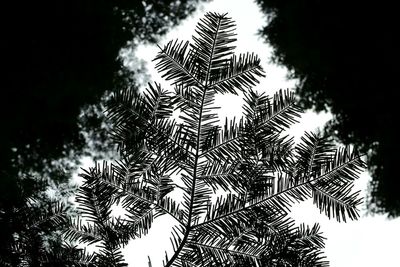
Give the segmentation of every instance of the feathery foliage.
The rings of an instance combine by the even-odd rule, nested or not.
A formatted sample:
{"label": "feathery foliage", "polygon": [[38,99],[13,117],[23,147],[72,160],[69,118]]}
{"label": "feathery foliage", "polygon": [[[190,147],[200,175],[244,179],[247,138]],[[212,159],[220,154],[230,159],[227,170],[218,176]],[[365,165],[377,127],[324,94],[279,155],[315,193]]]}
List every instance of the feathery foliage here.
{"label": "feathery foliage", "polygon": [[[63,254],[66,257],[70,256],[70,252],[63,249],[60,229],[66,224],[66,219],[69,212],[69,208],[67,204],[63,204],[59,202],[31,197],[26,200],[26,204],[18,208],[13,209],[6,214],[1,214],[1,218],[4,222],[7,218],[13,227],[12,240],[4,244],[1,244],[2,257],[0,259],[0,266],[55,266],[53,265],[48,265],[49,260],[56,260],[55,252],[56,250]],[[2,230],[8,230],[7,228]]]}
{"label": "feathery foliage", "polygon": [[[161,48],[155,59],[157,69],[167,81],[171,81],[175,88],[173,92],[162,89],[160,84],[151,84],[146,92],[138,95],[135,90],[121,91],[115,94],[108,109],[108,114],[114,125],[111,135],[119,147],[121,160],[111,164],[98,164],[83,173],[84,182],[77,197],[83,219],[71,220],[66,234],[67,238],[88,244],[96,244],[100,249],[92,257],[94,265],[126,266],[120,249],[131,240],[148,234],[156,216],[169,216],[176,223],[170,236],[174,253],[166,256],[163,266],[328,266],[321,253],[325,243],[317,225],[296,227],[288,214],[293,204],[311,197],[319,209],[329,217],[342,221],[358,219],[357,205],[361,202],[356,193],[351,193],[352,183],[364,167],[363,159],[351,148],[336,149],[326,137],[307,132],[299,144],[282,134],[301,115],[291,91],[279,91],[272,98],[251,89],[263,75],[259,57],[253,54],[234,55],[235,23],[225,14],[207,13],[197,26],[193,43],[173,41]],[[227,120],[223,126],[219,126],[217,108],[214,104],[215,94],[237,94],[241,91],[245,96],[244,116],[238,120]],[[115,206],[123,207],[125,214],[116,217],[112,212]],[[179,112],[179,120],[172,115]]]}

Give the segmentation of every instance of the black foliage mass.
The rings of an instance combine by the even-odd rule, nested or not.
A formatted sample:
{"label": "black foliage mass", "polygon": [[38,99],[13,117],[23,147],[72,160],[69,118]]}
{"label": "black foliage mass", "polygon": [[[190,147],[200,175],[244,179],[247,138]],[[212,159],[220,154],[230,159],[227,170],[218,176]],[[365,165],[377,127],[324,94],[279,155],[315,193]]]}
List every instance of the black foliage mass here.
{"label": "black foliage mass", "polygon": [[[34,1],[6,1],[2,5],[0,50],[2,62],[2,78],[0,110],[2,124],[0,138],[0,163],[2,170],[16,165],[19,168],[40,170],[53,159],[66,156],[65,151],[72,150],[76,156],[84,144],[77,122],[80,109],[87,104],[96,103],[104,92],[112,89],[121,67],[117,58],[120,50],[129,41],[133,44],[143,41],[154,42],[159,34],[165,33],[168,29],[193,11],[198,1],[194,0],[142,1],[135,0],[131,1],[86,0]],[[97,127],[95,124],[87,127]]]}
{"label": "black foliage mass", "polygon": [[[120,49],[130,42],[132,46],[142,41],[154,42],[158,35],[165,33],[168,29],[195,10],[197,0],[138,1],[90,0],[45,0],[39,1],[18,0],[1,3],[0,27],[1,31],[0,53],[2,66],[1,70],[0,127],[0,250],[1,266],[24,266],[25,262],[35,258],[35,254],[24,256],[24,250],[34,239],[41,251],[44,240],[53,236],[58,228],[49,227],[46,231],[28,227],[30,215],[35,214],[40,217],[44,206],[51,206],[54,200],[45,195],[49,186],[64,189],[74,167],[82,155],[86,140],[79,130],[97,132],[102,120],[97,118],[96,112],[85,114],[86,119],[78,118],[80,111],[86,107],[86,111],[90,110],[89,105],[100,102],[100,98],[106,91],[125,84],[131,74],[122,69],[118,57]],[[56,247],[57,239],[53,239],[51,247]],[[17,259],[10,264],[11,256]],[[29,261],[28,266],[38,266]],[[63,254],[61,250],[52,256]],[[27,231],[32,238],[28,238]]]}
{"label": "black foliage mass", "polygon": [[[42,181],[38,182],[36,178],[26,176],[10,184],[5,184],[5,186],[13,186],[18,187],[12,192],[18,192],[16,198],[18,202],[11,203],[3,198],[9,195],[1,196],[0,231],[0,266],[55,266],[47,263],[50,259],[55,259],[54,252],[62,250],[65,257],[69,257],[70,253],[66,247],[62,246],[62,241],[61,230],[67,223],[67,217],[71,212],[68,204],[48,197],[43,191],[48,185],[46,181]],[[74,253],[80,253],[77,249]]]}
{"label": "black foliage mass", "polygon": [[[341,221],[358,219],[358,193],[351,193],[352,184],[365,166],[356,152],[348,147],[336,149],[329,139],[318,134],[306,133],[298,144],[281,133],[292,125],[301,114],[292,92],[280,91],[270,98],[251,89],[264,74],[256,55],[250,53],[234,55],[235,23],[225,14],[207,13],[199,22],[192,42],[171,41],[161,48],[155,59],[157,68],[166,80],[171,81],[175,90],[171,92],[154,83],[142,95],[133,90],[121,90],[115,93],[108,107],[108,116],[113,123],[112,138],[119,146],[120,160],[110,163],[97,164],[80,175],[85,179],[76,198],[81,216],[70,220],[64,238],[97,246],[98,250],[92,255],[93,265],[126,266],[121,250],[129,241],[146,236],[158,216],[167,216],[175,223],[171,231],[172,254],[166,254],[163,266],[328,266],[322,254],[324,242],[318,225],[294,227],[294,222],[288,215],[293,204],[312,197],[318,209],[329,217]],[[224,126],[220,126],[214,99],[217,94],[238,94],[240,91],[245,97],[244,116],[237,120],[226,120]],[[113,212],[117,205],[125,211],[119,214]]]}
{"label": "black foliage mass", "polygon": [[400,185],[396,165],[397,153],[399,146],[395,130],[398,99],[400,90],[397,78],[399,56],[398,27],[398,16],[393,1],[333,1],[299,0],[288,1],[272,0],[256,0],[265,13],[270,17],[268,25],[260,32],[273,47],[276,61],[288,67],[296,78],[302,81],[296,91],[302,106],[319,110],[330,109],[335,117],[325,129],[328,133],[337,137],[344,143],[353,143],[369,154],[368,160],[369,170],[373,178],[370,195],[369,206],[372,211],[388,212],[389,216],[398,216],[400,212],[400,198],[399,189]]}

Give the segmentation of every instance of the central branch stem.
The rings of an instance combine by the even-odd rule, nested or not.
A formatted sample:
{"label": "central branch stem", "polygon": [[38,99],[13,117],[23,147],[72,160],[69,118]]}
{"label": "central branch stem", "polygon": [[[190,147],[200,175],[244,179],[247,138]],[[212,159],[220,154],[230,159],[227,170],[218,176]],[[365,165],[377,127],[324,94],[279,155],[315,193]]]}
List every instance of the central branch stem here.
{"label": "central branch stem", "polygon": [[219,19],[214,38],[211,50],[205,79],[205,83],[203,87],[203,91],[199,113],[199,116],[197,132],[196,149],[194,161],[193,179],[191,191],[191,196],[188,213],[188,219],[184,236],[178,248],[172,257],[164,267],[170,267],[174,262],[182,250],[186,243],[192,226],[191,222],[193,214],[193,207],[195,191],[197,174],[198,163],[200,156],[200,149],[201,129],[204,104],[206,93],[209,88],[209,82],[212,65],[213,56],[215,51],[217,37],[221,24],[221,19]]}
{"label": "central branch stem", "polygon": [[194,161],[193,179],[191,191],[191,195],[188,214],[188,219],[184,236],[178,248],[172,257],[165,266],[166,267],[170,267],[178,256],[181,251],[186,243],[188,237],[192,226],[191,223],[192,218],[193,214],[193,206],[195,190],[196,185],[197,171],[198,163],[200,152],[200,138],[201,132],[202,116],[205,97],[207,89],[207,86],[205,86],[203,92],[200,109],[199,114],[198,128],[197,131],[196,149]]}

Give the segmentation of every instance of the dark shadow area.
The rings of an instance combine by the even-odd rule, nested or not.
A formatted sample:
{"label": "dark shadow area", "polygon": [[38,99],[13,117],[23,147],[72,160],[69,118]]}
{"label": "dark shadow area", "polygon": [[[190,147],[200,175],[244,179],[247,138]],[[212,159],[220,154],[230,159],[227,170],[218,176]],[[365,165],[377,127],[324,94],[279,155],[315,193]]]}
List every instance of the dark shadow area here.
{"label": "dark shadow area", "polygon": [[[16,234],[30,227],[20,225],[24,221],[16,211],[27,210],[32,211],[33,206],[26,203],[30,199],[35,199],[39,206],[50,201],[44,192],[50,183],[61,188],[70,177],[70,172],[75,168],[87,145],[87,139],[81,131],[92,132],[90,136],[98,136],[97,145],[105,138],[103,133],[97,133],[99,128],[104,121],[93,108],[106,91],[133,83],[131,78],[132,74],[123,70],[118,56],[121,48],[126,45],[135,45],[142,41],[155,42],[159,36],[195,10],[199,0],[135,1],[84,0],[38,1],[26,1],[6,1],[2,6],[0,51],[1,49],[2,79],[0,105],[1,122],[0,141],[0,224],[1,232],[0,265],[5,264],[8,256],[22,251],[32,259],[36,257],[34,253],[24,250],[23,246],[34,240],[40,243],[42,239],[37,236],[16,243]],[[84,119],[77,117],[85,106],[88,113]],[[39,236],[46,232],[37,231]],[[39,266],[32,262],[30,266]]]}
{"label": "dark shadow area", "polygon": [[289,68],[294,77],[301,79],[302,83],[297,89],[297,93],[303,106],[307,108],[313,108],[318,111],[330,109],[335,117],[326,128],[327,132],[335,136],[345,143],[352,143],[360,147],[363,152],[368,153],[369,170],[373,178],[368,204],[370,210],[374,212],[388,212],[390,216],[400,216],[400,181],[396,166],[399,148],[396,128],[396,117],[399,97],[398,66],[399,58],[398,25],[398,15],[394,3],[387,1],[380,2],[295,0],[291,1],[269,0],[256,0],[265,13],[269,15],[270,23],[259,32],[274,48],[275,61]]}
{"label": "dark shadow area", "polygon": [[0,110],[3,125],[0,138],[1,146],[0,162],[3,169],[10,165],[10,159],[14,159],[18,167],[40,169],[45,160],[59,158],[69,148],[79,151],[84,144],[78,130],[77,119],[80,109],[86,104],[95,103],[104,92],[113,88],[120,64],[117,58],[119,50],[129,41],[136,43],[143,41],[154,42],[159,34],[163,33],[193,11],[197,1],[155,1],[147,4],[143,1],[106,1],[75,0],[71,1],[11,1],[1,7],[6,15],[1,20],[2,30],[1,54],[3,68],[2,91]]}

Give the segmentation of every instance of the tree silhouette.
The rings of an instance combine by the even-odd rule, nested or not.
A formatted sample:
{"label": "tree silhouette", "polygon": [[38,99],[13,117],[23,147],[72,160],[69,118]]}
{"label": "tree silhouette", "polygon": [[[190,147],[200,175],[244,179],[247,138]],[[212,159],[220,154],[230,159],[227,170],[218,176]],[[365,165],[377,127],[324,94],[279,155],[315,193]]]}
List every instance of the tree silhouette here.
{"label": "tree silhouette", "polygon": [[[17,192],[19,194],[14,198],[19,201],[10,203],[8,199],[1,201],[0,226],[2,230],[0,236],[2,242],[0,244],[0,262],[1,266],[55,266],[45,264],[52,257],[53,249],[58,246],[66,252],[66,250],[61,245],[61,229],[67,222],[66,217],[70,213],[69,206],[57,199],[53,199],[46,195],[45,190],[48,186],[47,180],[38,181],[36,178],[29,176],[23,176],[25,177],[5,186],[17,186],[15,190],[9,189],[13,193]],[[5,194],[0,196],[5,199],[10,194]]]}
{"label": "tree silhouette", "polygon": [[[71,221],[65,232],[65,238],[98,246],[99,250],[92,255],[94,264],[100,266],[126,266],[121,250],[129,241],[147,234],[157,216],[169,216],[175,223],[171,231],[172,255],[166,255],[163,266],[328,266],[321,253],[324,243],[318,225],[294,227],[294,223],[288,214],[293,204],[311,197],[321,212],[340,221],[357,218],[358,193],[351,193],[353,179],[357,178],[364,165],[362,159],[349,147],[336,149],[327,138],[308,132],[296,146],[292,139],[282,134],[301,114],[295,103],[294,95],[288,91],[280,91],[270,98],[251,89],[263,75],[259,58],[253,54],[234,55],[234,22],[225,14],[207,13],[199,23],[192,43],[173,41],[161,48],[155,59],[157,70],[176,87],[174,92],[165,91],[158,83],[150,84],[146,93],[138,95],[134,89],[115,92],[108,108],[108,116],[113,123],[112,136],[119,148],[120,160],[110,164],[97,164],[80,175],[85,179],[76,198],[82,216]],[[239,120],[226,120],[224,126],[219,126],[214,99],[216,94],[237,94],[244,93],[244,116]],[[116,216],[113,212],[116,206],[123,207],[124,213]]]}
{"label": "tree silhouette", "polygon": [[395,8],[391,2],[337,1],[292,1],[258,0],[258,3],[269,17],[269,24],[259,32],[273,47],[276,62],[283,64],[291,70],[294,77],[298,78],[302,81],[296,90],[302,106],[308,108],[312,107],[317,111],[329,109],[335,117],[326,128],[327,133],[335,136],[343,142],[356,144],[364,153],[368,153],[368,166],[373,179],[370,192],[369,208],[373,211],[388,212],[389,216],[398,216],[400,212],[399,182],[396,165],[397,152],[399,148],[395,129],[397,100],[399,96],[398,83],[396,76],[399,56],[398,49],[399,43],[395,37],[397,32],[397,16],[394,12]]}
{"label": "tree silhouette", "polygon": [[[98,102],[105,90],[111,90],[119,78],[121,63],[118,59],[120,49],[130,43],[134,45],[141,41],[154,42],[160,34],[164,33],[196,9],[197,0],[170,1],[110,1],[100,0],[44,1],[36,2],[21,0],[6,2],[2,8],[7,11],[1,19],[3,39],[1,43],[2,71],[2,97],[0,103],[0,112],[3,125],[7,125],[0,133],[0,162],[1,170],[8,172],[15,168],[21,171],[36,171],[43,172],[52,161],[61,157],[70,157],[71,161],[78,159],[85,141],[79,131],[78,120],[79,110],[86,105]],[[93,128],[98,126],[95,120],[87,120],[94,124],[85,126]],[[66,152],[72,151],[71,155]]]}
{"label": "tree silhouette", "polygon": [[101,122],[95,114],[84,114],[86,119],[79,118],[80,110],[86,106],[99,102],[104,92],[120,86],[131,73],[125,73],[118,58],[120,49],[126,45],[135,45],[141,41],[155,42],[158,35],[165,33],[168,29],[195,10],[197,0],[137,1],[81,0],[35,1],[18,0],[5,2],[2,6],[3,14],[0,19],[1,23],[2,40],[0,47],[2,62],[2,96],[0,100],[0,115],[3,126],[0,135],[0,227],[2,231],[0,235],[1,258],[6,259],[15,247],[15,235],[24,230],[23,222],[28,223],[28,218],[22,219],[24,213],[26,217],[37,212],[38,207],[33,207],[25,202],[34,197],[36,202],[43,202],[38,206],[47,206],[51,201],[44,196],[47,186],[53,184],[57,187],[65,187],[71,173],[84,153],[85,139],[81,131],[81,125],[88,131],[97,130]]}

